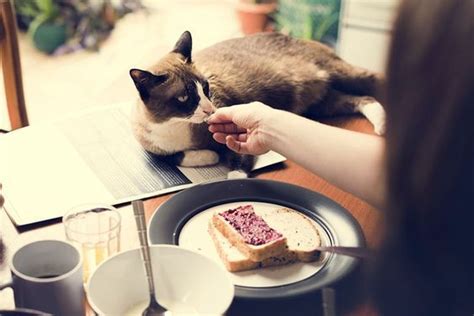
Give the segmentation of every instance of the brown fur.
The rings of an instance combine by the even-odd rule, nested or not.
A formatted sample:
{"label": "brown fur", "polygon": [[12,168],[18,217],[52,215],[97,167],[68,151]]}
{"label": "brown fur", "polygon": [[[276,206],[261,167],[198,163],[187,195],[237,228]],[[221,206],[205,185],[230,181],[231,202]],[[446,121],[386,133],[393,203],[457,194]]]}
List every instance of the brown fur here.
{"label": "brown fur", "polygon": [[[325,98],[330,90],[336,90],[342,94],[375,96],[377,86],[381,80],[377,75],[363,69],[358,68],[348,64],[342,60],[328,47],[318,42],[298,40],[278,33],[263,33],[252,36],[224,41],[197,53],[194,58],[195,67],[208,77],[213,91],[213,102],[220,106],[259,101],[275,107],[302,114],[314,107],[313,113],[318,113],[318,107],[326,102]],[[338,109],[331,111],[324,110],[320,115],[333,115]]]}

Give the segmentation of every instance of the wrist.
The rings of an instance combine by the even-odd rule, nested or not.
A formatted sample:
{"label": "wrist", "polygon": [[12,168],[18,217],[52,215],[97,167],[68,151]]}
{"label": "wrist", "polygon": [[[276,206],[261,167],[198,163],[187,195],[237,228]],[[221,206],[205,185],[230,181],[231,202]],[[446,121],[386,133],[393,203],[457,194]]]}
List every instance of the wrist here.
{"label": "wrist", "polygon": [[294,152],[296,147],[305,148],[305,143],[314,137],[309,136],[322,132],[320,128],[322,124],[318,122],[310,120],[299,115],[287,111],[272,109],[271,115],[266,116],[264,124],[261,125],[265,127],[263,133],[264,137],[263,138],[264,144],[270,149],[286,156]]}
{"label": "wrist", "polygon": [[276,109],[268,107],[264,111],[260,124],[261,128],[260,130],[262,143],[270,150],[276,150],[280,147],[279,143],[283,142],[285,136],[285,130],[288,126],[288,122],[291,121],[291,113],[286,111]]}

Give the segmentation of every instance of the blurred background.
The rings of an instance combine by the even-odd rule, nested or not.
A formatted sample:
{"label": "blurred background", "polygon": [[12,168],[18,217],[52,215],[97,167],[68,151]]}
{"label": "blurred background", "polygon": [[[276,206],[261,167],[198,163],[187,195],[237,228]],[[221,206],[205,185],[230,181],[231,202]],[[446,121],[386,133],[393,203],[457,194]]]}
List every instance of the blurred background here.
{"label": "blurred background", "polygon": [[[145,68],[172,49],[173,45],[184,30],[192,31],[195,51],[223,40],[257,32],[279,31],[298,38],[319,40],[334,48],[341,57],[354,64],[383,73],[393,17],[399,0],[14,0],[19,33],[19,42],[26,107],[30,124],[54,120],[74,112],[119,102],[128,102],[137,98],[136,91],[128,75],[129,68]],[[5,97],[0,99],[0,129],[10,130]],[[1,84],[1,95],[5,92]]]}

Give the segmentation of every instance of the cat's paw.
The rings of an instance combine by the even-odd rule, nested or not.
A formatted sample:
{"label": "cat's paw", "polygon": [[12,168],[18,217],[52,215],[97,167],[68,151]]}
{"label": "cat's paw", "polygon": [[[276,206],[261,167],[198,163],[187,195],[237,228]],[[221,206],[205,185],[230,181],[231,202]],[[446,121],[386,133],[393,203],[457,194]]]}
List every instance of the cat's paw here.
{"label": "cat's paw", "polygon": [[374,131],[377,135],[381,135],[381,136],[385,134],[386,130],[386,124],[385,120],[382,120],[382,121],[375,123],[374,124]]}
{"label": "cat's paw", "polygon": [[233,170],[227,173],[227,179],[243,179],[248,178],[248,174],[242,170]]}
{"label": "cat's paw", "polygon": [[386,117],[385,110],[379,102],[368,102],[370,103],[365,103],[359,106],[358,110],[371,122],[374,127],[374,132],[378,135],[384,135],[386,130]]}
{"label": "cat's paw", "polygon": [[211,150],[188,150],[183,152],[183,158],[179,166],[188,167],[198,167],[216,165],[219,161],[219,155],[215,152]]}

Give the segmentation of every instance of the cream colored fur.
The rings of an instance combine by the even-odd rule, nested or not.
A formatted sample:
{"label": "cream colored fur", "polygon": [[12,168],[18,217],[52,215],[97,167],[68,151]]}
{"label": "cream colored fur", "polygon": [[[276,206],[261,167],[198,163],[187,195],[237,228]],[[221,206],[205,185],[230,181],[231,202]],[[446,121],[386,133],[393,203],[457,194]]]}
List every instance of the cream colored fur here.
{"label": "cream colored fur", "polygon": [[[214,165],[218,163],[219,157],[217,153],[211,150],[198,150],[188,149],[194,147],[192,131],[192,123],[190,123],[178,118],[173,118],[165,122],[161,123],[154,122],[150,120],[151,115],[147,114],[148,110],[140,99],[136,105],[132,114],[134,133],[138,140],[146,150],[154,154],[163,155],[171,154],[176,152],[183,151],[184,156],[180,166],[187,167],[193,167]],[[180,131],[179,137],[176,137],[176,130]]]}
{"label": "cream colored fur", "polygon": [[380,103],[376,102],[371,102],[373,103],[363,104],[358,106],[358,111],[364,115],[374,126],[374,132],[379,135],[385,134],[386,128],[386,118],[385,111]]}

